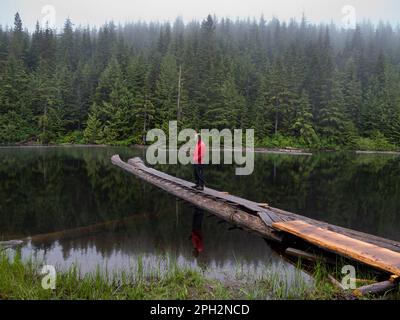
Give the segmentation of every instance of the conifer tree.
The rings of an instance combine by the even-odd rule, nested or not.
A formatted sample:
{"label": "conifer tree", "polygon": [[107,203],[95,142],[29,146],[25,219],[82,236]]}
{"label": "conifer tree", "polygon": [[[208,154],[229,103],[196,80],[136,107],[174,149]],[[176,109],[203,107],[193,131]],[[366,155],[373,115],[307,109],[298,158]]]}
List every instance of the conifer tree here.
{"label": "conifer tree", "polygon": [[297,137],[303,145],[314,146],[318,143],[318,137],[313,126],[313,117],[311,111],[311,107],[309,103],[309,99],[304,90],[298,100],[295,113],[296,113],[295,117],[294,122],[291,128],[295,137]]}
{"label": "conifer tree", "polygon": [[92,144],[96,144],[101,143],[103,136],[102,128],[103,130],[102,124],[99,118],[99,112],[98,107],[95,103],[91,108],[84,132],[84,139],[86,143]]}

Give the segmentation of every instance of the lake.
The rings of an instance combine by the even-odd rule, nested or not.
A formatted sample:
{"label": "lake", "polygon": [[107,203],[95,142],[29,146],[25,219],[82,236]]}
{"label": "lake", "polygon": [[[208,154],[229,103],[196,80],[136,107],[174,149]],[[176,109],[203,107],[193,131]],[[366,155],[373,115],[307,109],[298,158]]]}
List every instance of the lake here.
{"label": "lake", "polygon": [[[120,154],[124,160],[137,156],[144,157],[144,151],[140,149],[117,147],[12,147],[0,149],[0,240],[32,238],[21,248],[24,258],[34,256],[65,269],[76,262],[83,273],[93,271],[98,267],[109,272],[129,270],[136,267],[139,261],[148,270],[162,272],[168,269],[168,259],[172,259],[177,264],[201,269],[209,278],[228,279],[241,273],[254,275],[261,274],[266,267],[292,275],[295,268],[280,258],[263,239],[239,230],[207,213],[201,213],[200,220],[198,210],[139,180],[111,164],[110,159],[113,154]],[[255,157],[255,170],[251,176],[236,176],[234,166],[208,166],[205,171],[207,183],[210,187],[252,200],[342,226],[400,241],[400,157],[393,155],[357,155],[348,152],[338,153],[318,153],[311,156],[300,156],[257,153]],[[188,166],[164,166],[156,168],[186,179],[192,179],[192,168]],[[194,227],[202,231],[204,250],[198,254],[193,250],[193,244],[190,238]]]}

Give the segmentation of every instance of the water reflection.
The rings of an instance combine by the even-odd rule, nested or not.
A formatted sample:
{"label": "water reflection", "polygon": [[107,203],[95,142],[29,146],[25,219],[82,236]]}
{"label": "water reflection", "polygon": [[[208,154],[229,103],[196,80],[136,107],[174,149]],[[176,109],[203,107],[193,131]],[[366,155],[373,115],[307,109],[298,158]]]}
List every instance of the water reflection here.
{"label": "water reflection", "polygon": [[[25,256],[35,252],[53,264],[59,264],[65,267],[76,261],[80,263],[83,272],[90,271],[98,264],[110,270],[134,268],[139,258],[150,267],[158,268],[159,257],[172,256],[182,265],[186,264],[200,269],[214,277],[222,277],[241,271],[258,275],[268,263],[278,270],[284,268],[292,270],[262,239],[238,230],[228,231],[229,224],[219,224],[216,217],[196,213],[195,209],[111,165],[110,157],[118,152],[123,159],[143,155],[143,149],[100,147],[66,147],[62,148],[0,148],[0,240],[8,240],[41,234],[54,233],[46,239],[36,238],[22,250]],[[332,223],[400,241],[400,203],[399,158],[394,156],[357,156],[346,153],[333,153],[302,157],[256,154],[254,174],[250,176],[235,176],[234,166],[208,166],[207,177],[209,186],[259,202],[267,202],[271,205]],[[157,166],[163,170],[187,179],[192,180],[192,166]],[[55,232],[66,230],[76,230],[68,235]],[[89,229],[79,229],[87,226],[96,226]]]}
{"label": "water reflection", "polygon": [[202,226],[204,214],[204,211],[198,208],[195,208],[194,211],[193,215],[192,228],[192,232],[190,238],[191,241],[193,245],[193,256],[197,258],[204,250],[203,238],[202,231]]}
{"label": "water reflection", "polygon": [[[283,267],[292,272],[293,267],[280,259],[279,255],[270,249],[261,238],[249,234],[238,230],[228,231],[228,225],[218,224],[216,218],[212,217],[207,218],[202,211],[194,209],[184,204],[179,204],[179,222],[177,222],[174,207],[164,208],[163,214],[138,215],[136,219],[126,219],[126,223],[120,225],[116,228],[112,226],[73,238],[59,239],[52,237],[51,241],[31,241],[23,250],[23,257],[28,258],[34,251],[38,258],[45,259],[46,263],[55,264],[64,269],[77,262],[80,266],[82,273],[94,271],[99,264],[103,270],[113,271],[136,270],[138,260],[143,262],[146,272],[150,274],[168,271],[169,259],[174,260],[181,267],[189,266],[202,272],[209,277],[223,280],[235,277],[239,273],[250,274],[260,277],[267,267],[277,271]],[[193,232],[197,236],[194,249]],[[188,232],[191,236],[188,242]]]}

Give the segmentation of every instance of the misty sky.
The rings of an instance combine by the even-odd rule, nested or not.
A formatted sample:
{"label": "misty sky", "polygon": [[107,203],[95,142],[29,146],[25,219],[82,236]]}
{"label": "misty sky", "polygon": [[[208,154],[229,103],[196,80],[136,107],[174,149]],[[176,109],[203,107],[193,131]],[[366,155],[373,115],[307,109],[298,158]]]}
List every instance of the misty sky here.
{"label": "misty sky", "polygon": [[55,25],[60,28],[67,17],[71,18],[75,25],[85,25],[98,26],[107,21],[123,22],[140,20],[149,21],[173,21],[177,16],[181,16],[185,22],[195,19],[201,20],[209,13],[215,14],[219,17],[254,17],[258,18],[263,14],[268,19],[275,16],[283,20],[288,20],[293,17],[299,19],[304,11],[310,22],[328,22],[333,21],[338,24],[342,24],[343,18],[342,8],[346,5],[352,5],[355,9],[357,21],[368,19],[373,22],[388,21],[396,25],[400,22],[400,0],[284,0],[155,0],[13,0],[0,0],[0,25],[12,25],[14,13],[18,11],[21,15],[25,26],[32,29],[36,21],[41,22],[45,16],[41,11],[46,4],[55,7]]}

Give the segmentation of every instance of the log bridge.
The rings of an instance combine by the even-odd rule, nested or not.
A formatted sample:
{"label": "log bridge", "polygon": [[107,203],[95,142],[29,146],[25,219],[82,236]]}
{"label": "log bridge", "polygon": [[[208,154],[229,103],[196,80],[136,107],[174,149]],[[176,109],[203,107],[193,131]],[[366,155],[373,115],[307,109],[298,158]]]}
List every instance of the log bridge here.
{"label": "log bridge", "polygon": [[131,159],[126,162],[122,161],[119,155],[114,155],[111,160],[113,164],[143,180],[199,208],[209,212],[230,223],[236,227],[256,234],[274,243],[284,247],[288,254],[308,259],[313,255],[292,247],[298,243],[305,243],[328,255],[333,255],[345,258],[378,271],[388,277],[385,281],[362,287],[352,293],[358,295],[373,293],[380,293],[397,287],[400,279],[400,242],[333,225],[272,207],[265,203],[258,203],[209,188],[200,191],[193,188],[193,183],[167,174],[146,166],[140,158]]}

